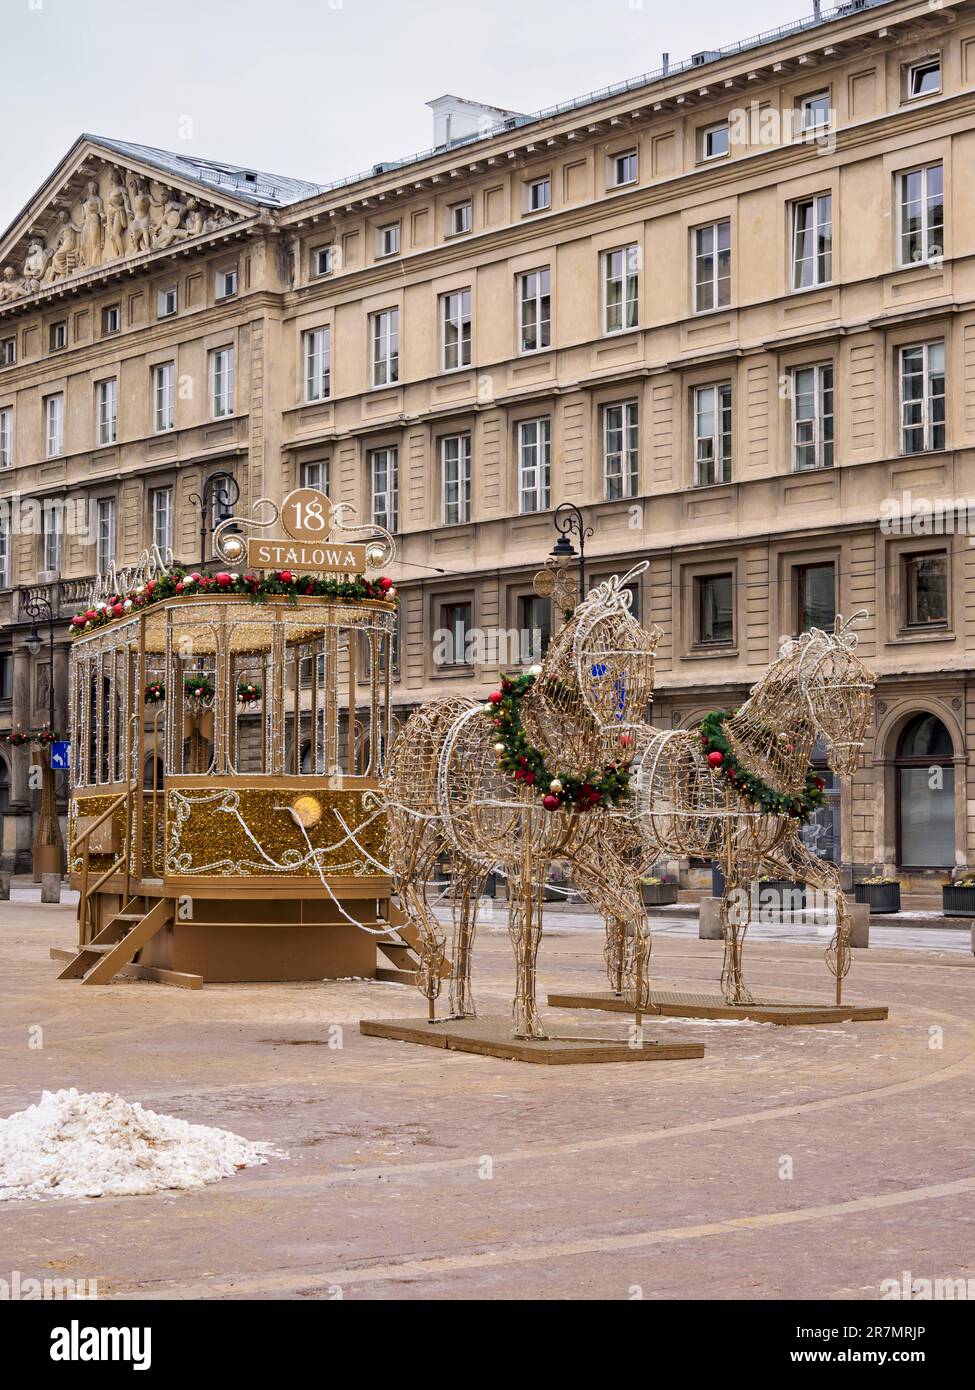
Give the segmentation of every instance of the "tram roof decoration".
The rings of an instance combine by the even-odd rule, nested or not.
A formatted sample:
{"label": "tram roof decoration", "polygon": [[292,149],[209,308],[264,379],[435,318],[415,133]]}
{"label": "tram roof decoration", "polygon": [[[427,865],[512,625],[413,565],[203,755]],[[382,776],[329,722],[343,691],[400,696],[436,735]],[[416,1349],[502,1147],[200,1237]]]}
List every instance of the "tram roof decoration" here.
{"label": "tram roof decoration", "polygon": [[[279,596],[295,602],[303,598],[396,603],[397,591],[389,576],[367,577],[395,558],[395,543],[389,531],[375,525],[357,526],[354,509],[347,504],[333,505],[324,493],[308,488],[295,490],[286,497],[281,509],[267,497],[256,500],[250,517],[229,516],[214,531],[214,550],[229,567],[243,560],[264,575],[227,569],[213,572],[189,571],[173,564],[171,552],[164,555],[156,548],[144,552],[136,566],[96,578],[89,606],[71,620],[70,631],[76,638],[112,622],[137,616],[140,611],[163,600],[219,595],[243,595],[258,603]],[[265,531],[280,525],[285,536],[244,537],[241,529]],[[267,519],[252,514],[263,510]]]}

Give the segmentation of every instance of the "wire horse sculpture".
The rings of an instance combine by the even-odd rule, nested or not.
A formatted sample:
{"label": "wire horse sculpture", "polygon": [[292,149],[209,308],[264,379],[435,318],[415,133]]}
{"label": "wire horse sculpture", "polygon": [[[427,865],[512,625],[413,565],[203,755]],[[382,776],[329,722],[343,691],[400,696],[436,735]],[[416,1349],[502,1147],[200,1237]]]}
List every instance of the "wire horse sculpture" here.
{"label": "wire horse sculpture", "polygon": [[536,964],[542,926],[542,893],[552,860],[568,860],[582,889],[604,914],[607,922],[606,962],[614,989],[632,989],[637,1014],[649,1004],[649,929],[631,853],[638,844],[632,817],[612,812],[606,799],[587,808],[556,800],[565,779],[598,779],[599,769],[627,769],[653,692],[654,652],[660,633],[645,631],[630,613],[631,593],[623,586],[646,565],[596,586],[557,632],[520,705],[521,726],[530,744],[557,773],[546,788],[503,767],[494,706],[454,695],[428,703],[409,716],[390,753],[384,787],[388,813],[389,854],[395,889],[421,940],[421,965],[417,980],[433,1022],[446,950],[446,935],[427,901],[426,886],[439,859],[448,851],[453,861],[454,933],[449,989],[450,1016],[473,1016],[470,971],[479,897],[487,874],[499,867],[509,880],[509,933],[517,964],[513,1025],[518,1038],[544,1038],[536,1006]]}
{"label": "wire horse sculpture", "polygon": [[[749,919],[750,887],[762,872],[810,885],[836,906],[836,930],[826,953],[827,966],[836,979],[836,1003],[841,1004],[842,980],[850,968],[849,939],[851,919],[835,865],[814,855],[800,839],[801,818],[793,814],[770,814],[734,790],[720,755],[710,764],[697,729],[654,733],[642,750],[636,775],[636,808],[645,844],[669,855],[709,858],[720,862],[726,881],[721,913],[724,953],[721,986],[728,1004],[754,1003],[742,976],[742,952]],[[814,629],[784,644],[780,656],[753,687],[745,703],[722,722],[723,737],[738,766],[770,788],[775,796],[800,798],[805,788],[811,754],[817,737],[824,740],[828,765],[837,775],[854,775],[871,715],[875,678],[856,654],[857,637],[851,626],[867,614],[859,613],[845,623],[837,616],[833,633]]]}

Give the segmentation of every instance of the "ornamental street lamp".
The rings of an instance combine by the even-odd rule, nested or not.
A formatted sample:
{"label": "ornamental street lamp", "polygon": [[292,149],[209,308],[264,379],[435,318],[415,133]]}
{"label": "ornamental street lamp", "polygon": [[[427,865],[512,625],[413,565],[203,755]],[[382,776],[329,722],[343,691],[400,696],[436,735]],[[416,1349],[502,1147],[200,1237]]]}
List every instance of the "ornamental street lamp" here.
{"label": "ornamental street lamp", "polygon": [[[63,863],[63,844],[57,810],[51,760],[52,746],[49,742],[46,747],[46,757],[42,764],[42,793],[37,835],[33,845],[34,877],[37,882],[44,872],[61,872]],[[48,693],[48,730],[53,737],[55,726],[54,643],[55,615],[50,601],[44,595],[34,595],[25,602],[24,610],[31,619],[31,629],[24,643],[32,656],[36,657],[42,648],[43,640],[38,628],[39,621],[47,624],[49,664]]]}
{"label": "ornamental street lamp", "polygon": [[569,536],[574,534],[578,536],[579,542],[578,561],[579,569],[579,602],[585,598],[585,540],[594,534],[593,528],[586,526],[584,517],[578,506],[570,502],[562,502],[555,511],[553,521],[559,538],[551,552],[551,557],[560,568],[564,568],[576,557],[577,553]]}
{"label": "ornamental street lamp", "polygon": [[[213,474],[204,483],[202,494],[190,494],[188,500],[198,506],[200,518],[200,564],[202,569],[207,564],[207,538],[221,523],[233,515],[233,509],[240,497],[240,488],[235,478],[227,474]],[[237,530],[235,526],[225,527],[223,535]]]}

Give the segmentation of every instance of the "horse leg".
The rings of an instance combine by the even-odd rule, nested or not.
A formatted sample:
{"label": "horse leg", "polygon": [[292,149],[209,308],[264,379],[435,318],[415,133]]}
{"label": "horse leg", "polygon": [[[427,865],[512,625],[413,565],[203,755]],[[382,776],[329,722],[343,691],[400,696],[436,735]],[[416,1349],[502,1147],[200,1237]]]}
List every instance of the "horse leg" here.
{"label": "horse leg", "polygon": [[754,1002],[753,996],[744,984],[742,968],[742,955],[748,923],[748,911],[742,911],[742,904],[749,902],[746,884],[735,873],[727,878],[720,913],[724,946],[721,987],[726,1003],[733,1005],[750,1004]]}
{"label": "horse leg", "polygon": [[461,892],[459,905],[455,903],[453,948],[449,992],[449,1011],[452,1018],[474,1017],[476,1013],[471,988],[472,950],[476,931],[479,896],[486,876],[468,861],[463,861],[458,870],[458,879]]}
{"label": "horse leg", "polygon": [[643,901],[642,892],[638,884],[635,889],[628,889],[626,895],[629,901],[632,926],[632,940],[628,948],[626,958],[626,995],[631,996],[637,1016],[651,1008],[650,961],[652,942],[649,920]]}
{"label": "horse leg", "polygon": [[428,1002],[428,1020],[435,1021],[435,1002],[441,991],[443,965],[446,952],[446,935],[428,904],[426,896],[426,882],[439,850],[439,842],[429,840],[416,846],[407,871],[403,873],[401,899],[409,917],[418,934],[419,965],[416,974],[417,986]]}
{"label": "horse leg", "polygon": [[516,984],[513,1007],[514,1035],[518,1039],[544,1038],[536,1006],[536,962],[542,927],[543,888],[533,885],[529,858],[526,854],[527,864],[509,877],[512,902],[509,917],[509,932],[515,956]]}

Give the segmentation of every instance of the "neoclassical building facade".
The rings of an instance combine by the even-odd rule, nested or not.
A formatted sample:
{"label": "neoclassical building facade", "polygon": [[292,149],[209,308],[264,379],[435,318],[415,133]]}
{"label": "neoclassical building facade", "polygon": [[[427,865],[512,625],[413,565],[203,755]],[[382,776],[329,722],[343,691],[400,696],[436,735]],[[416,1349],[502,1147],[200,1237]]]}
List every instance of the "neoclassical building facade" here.
{"label": "neoclassical building facade", "polygon": [[[134,562],[153,543],[190,567],[210,560],[211,523],[232,490],[237,512],[301,485],[320,487],[396,532],[401,613],[394,681],[399,716],[435,694],[490,690],[502,668],[532,660],[553,619],[531,582],[555,543],[554,508],[570,501],[585,515],[588,583],[646,561],[632,584],[639,617],[662,628],[653,722],[679,728],[739,701],[788,635],[862,611],[860,649],[878,676],[875,720],[858,777],[838,788],[811,832],[817,848],[860,874],[884,866],[920,881],[975,860],[975,679],[975,567],[967,519],[975,478],[975,3],[861,2],[528,117],[446,97],[434,103],[439,145],[328,187],[133,144],[84,135],[0,240],[0,729],[43,724],[53,679],[58,723],[65,708],[65,626],[95,573]],[[0,746],[4,855],[25,866],[37,807],[28,750]],[[53,672],[46,643],[30,642],[36,597],[49,601],[56,620]]]}

